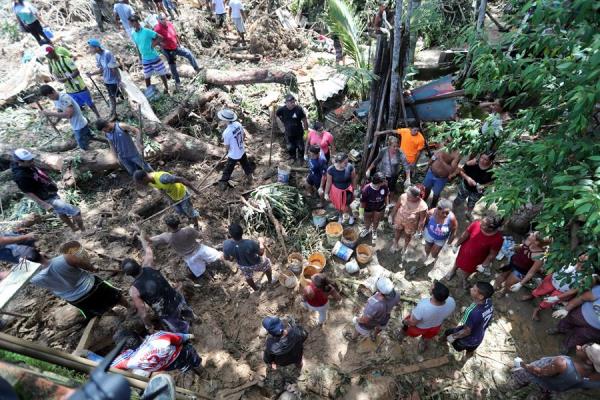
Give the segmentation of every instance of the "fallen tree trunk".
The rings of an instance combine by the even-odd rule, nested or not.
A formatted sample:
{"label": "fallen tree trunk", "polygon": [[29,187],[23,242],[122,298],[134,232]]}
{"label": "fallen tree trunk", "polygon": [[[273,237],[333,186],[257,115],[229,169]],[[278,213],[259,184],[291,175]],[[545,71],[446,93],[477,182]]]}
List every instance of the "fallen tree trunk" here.
{"label": "fallen tree trunk", "polygon": [[232,53],[228,56],[232,59],[238,61],[245,61],[256,62],[260,61],[262,57],[258,54],[242,54]]}
{"label": "fallen tree trunk", "polygon": [[294,85],[296,82],[296,78],[294,73],[289,71],[288,72],[265,69],[260,69],[245,71],[225,71],[210,69],[208,69],[202,79],[206,83],[214,85],[240,85],[262,83],[276,83],[288,85]]}
{"label": "fallen tree trunk", "polygon": [[163,118],[162,123],[165,125],[173,125],[179,122],[183,118],[191,111],[195,109],[199,108],[203,106],[208,102],[215,98],[219,92],[215,90],[211,90],[194,99],[190,101],[184,101],[184,103],[177,107],[165,117]]}

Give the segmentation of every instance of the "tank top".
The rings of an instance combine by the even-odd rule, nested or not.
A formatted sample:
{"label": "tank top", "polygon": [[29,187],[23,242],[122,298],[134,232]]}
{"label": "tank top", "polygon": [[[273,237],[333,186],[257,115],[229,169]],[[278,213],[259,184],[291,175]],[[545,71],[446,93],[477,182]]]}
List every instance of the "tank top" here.
{"label": "tank top", "polygon": [[177,201],[182,200],[186,193],[186,188],[183,184],[179,183],[169,183],[165,184],[160,182],[160,177],[163,175],[168,173],[164,171],[155,171],[148,174],[153,178],[154,182],[149,185],[165,192],[173,201]]}
{"label": "tank top", "polygon": [[309,282],[309,287],[313,290],[314,296],[311,300],[307,298],[306,300],[308,304],[314,307],[320,307],[326,305],[328,302],[328,297],[326,293],[321,289],[317,288],[313,281]]}
{"label": "tank top", "polygon": [[93,275],[88,272],[76,267],[72,266],[68,263],[63,255],[50,259],[48,267],[43,269],[32,278],[31,283],[37,286],[45,288],[51,291],[58,297],[69,302],[74,302],[86,295],[93,288],[95,279]]}
{"label": "tank top", "polygon": [[176,311],[178,304],[178,294],[164,277],[160,271],[150,267],[143,267],[141,275],[135,279],[133,285],[138,291],[142,300],[152,308],[157,315],[161,316],[167,316]]}
{"label": "tank top", "polygon": [[522,244],[516,251],[511,258],[510,262],[519,272],[523,273],[527,273],[533,265],[535,261],[532,257],[532,253],[528,245]]}
{"label": "tank top", "polygon": [[[485,170],[480,167],[478,162],[474,165],[464,165],[463,170],[467,176],[471,177],[477,184],[484,185],[492,182],[493,178],[493,173],[491,167]],[[471,186],[465,181],[465,185],[468,190],[472,192],[477,192],[477,186]]]}
{"label": "tank top", "polygon": [[449,214],[445,219],[441,225],[437,223],[434,214],[429,219],[426,227],[429,234],[434,240],[444,240],[448,238],[450,234],[450,218],[452,214]]}

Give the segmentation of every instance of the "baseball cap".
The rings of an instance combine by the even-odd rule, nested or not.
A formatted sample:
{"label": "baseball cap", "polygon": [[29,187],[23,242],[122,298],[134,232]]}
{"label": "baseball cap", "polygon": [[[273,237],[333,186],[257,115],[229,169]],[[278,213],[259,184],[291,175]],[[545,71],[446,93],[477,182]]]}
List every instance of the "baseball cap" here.
{"label": "baseball cap", "polygon": [[290,101],[294,101],[296,100],[295,97],[291,94],[289,94],[285,96],[285,100],[286,102]]}
{"label": "baseball cap", "polygon": [[101,48],[101,43],[98,39],[94,38],[90,38],[87,43],[89,44],[87,45],[94,47]]}
{"label": "baseball cap", "polygon": [[54,52],[54,48],[52,46],[48,45],[44,45],[43,47],[43,51],[44,50],[46,54],[53,52]]}
{"label": "baseball cap", "polygon": [[377,281],[376,287],[379,292],[385,295],[387,295],[391,294],[394,290],[394,286],[392,282],[389,278],[385,277],[380,277]]}
{"label": "baseball cap", "polygon": [[14,150],[14,156],[19,160],[23,161],[27,161],[31,160],[36,156],[28,150],[23,148],[17,148],[19,149]]}
{"label": "baseball cap", "polygon": [[262,324],[263,328],[270,334],[276,336],[280,336],[283,332],[284,326],[280,318],[272,316],[268,316],[263,319]]}

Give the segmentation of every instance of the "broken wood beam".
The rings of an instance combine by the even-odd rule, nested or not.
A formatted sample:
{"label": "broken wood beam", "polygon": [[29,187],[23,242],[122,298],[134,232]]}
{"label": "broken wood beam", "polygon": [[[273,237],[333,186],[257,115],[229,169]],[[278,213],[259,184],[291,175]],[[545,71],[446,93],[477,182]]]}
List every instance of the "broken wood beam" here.
{"label": "broken wood beam", "polygon": [[229,56],[232,60],[241,61],[259,62],[262,58],[261,55],[257,54],[244,54],[233,53],[229,54]]}
{"label": "broken wood beam", "polygon": [[100,319],[101,318],[95,315],[88,323],[83,332],[82,336],[79,341],[73,354],[78,354],[82,350],[87,349],[91,336],[93,330]]}

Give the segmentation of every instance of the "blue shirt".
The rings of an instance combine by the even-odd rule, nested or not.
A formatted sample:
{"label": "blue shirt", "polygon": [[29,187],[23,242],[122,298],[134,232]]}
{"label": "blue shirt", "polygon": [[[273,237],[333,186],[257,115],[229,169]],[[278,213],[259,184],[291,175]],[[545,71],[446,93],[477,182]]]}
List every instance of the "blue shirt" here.
{"label": "blue shirt", "polygon": [[259,264],[261,260],[259,253],[260,249],[259,243],[255,241],[247,239],[243,239],[239,241],[236,241],[229,239],[224,242],[223,249],[223,254],[227,257],[234,258],[240,266],[253,266]]}
{"label": "blue shirt", "polygon": [[114,56],[110,51],[103,49],[101,53],[96,54],[96,61],[98,68],[102,69],[102,73],[103,79],[106,84],[118,84],[120,80],[118,75],[112,69],[118,68],[118,64]]}
{"label": "blue shirt", "polygon": [[159,57],[158,51],[153,47],[152,42],[154,38],[156,38],[158,34],[154,31],[143,27],[138,31],[132,30],[131,33],[132,38],[139,50],[143,61],[150,61],[154,60]]}
{"label": "blue shirt", "polygon": [[352,173],[354,168],[351,164],[347,164],[344,170],[340,171],[336,169],[334,165],[330,166],[327,171],[328,174],[332,176],[332,184],[337,188],[341,190],[347,189],[352,183]]}
{"label": "blue shirt", "polygon": [[483,340],[485,331],[489,325],[493,316],[493,307],[491,299],[487,298],[483,304],[473,303],[466,309],[459,327],[461,329],[468,326],[471,330],[471,332],[469,336],[459,339],[460,343],[469,347],[477,347]]}
{"label": "blue shirt", "polygon": [[126,132],[120,127],[119,123],[115,123],[113,131],[106,134],[107,138],[115,149],[116,153],[119,158],[128,158],[135,157],[139,155],[137,148],[136,148],[131,135]]}
{"label": "blue shirt", "polygon": [[325,174],[327,170],[327,161],[324,157],[320,156],[314,160],[313,158],[309,159],[309,168],[310,172],[309,174],[311,181],[315,182],[320,184],[322,178]]}
{"label": "blue shirt", "polygon": [[128,34],[131,34],[132,29],[128,18],[134,14],[133,8],[129,4],[119,3],[115,3],[113,7],[114,13],[118,15],[122,25]]}
{"label": "blue shirt", "polygon": [[591,290],[591,291],[595,298],[595,300],[591,302],[584,302],[581,307],[583,317],[588,324],[594,328],[600,330],[600,285],[595,285]]}
{"label": "blue shirt", "polygon": [[21,4],[17,4],[13,6],[13,10],[21,22],[26,25],[29,25],[37,20],[37,16],[36,15],[37,11],[35,7],[25,0],[21,6]]}

